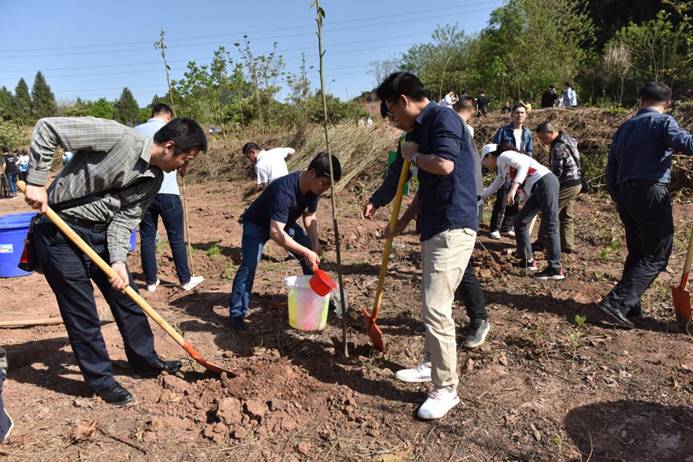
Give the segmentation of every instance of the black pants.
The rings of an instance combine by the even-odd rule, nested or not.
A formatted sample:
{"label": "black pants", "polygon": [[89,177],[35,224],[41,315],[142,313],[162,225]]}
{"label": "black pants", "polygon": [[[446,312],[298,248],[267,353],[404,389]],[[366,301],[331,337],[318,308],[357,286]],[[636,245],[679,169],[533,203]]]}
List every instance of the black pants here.
{"label": "black pants", "polygon": [[514,223],[514,218],[519,211],[519,199],[516,195],[516,201],[510,206],[506,205],[507,196],[511,183],[506,182],[498,191],[496,195],[496,200],[493,207],[490,225],[490,231],[502,231],[504,232],[513,229]]}
{"label": "black pants", "polygon": [[624,225],[628,252],[621,279],[607,296],[609,302],[625,311],[639,311],[641,297],[661,271],[665,269],[672,251],[673,239],[673,217],[668,185],[660,183],[649,184],[645,183],[634,183],[619,187],[616,193],[617,210]]}
{"label": "black pants", "polygon": [[475,270],[470,261],[466,268],[461,282],[458,288],[458,296],[463,300],[468,317],[472,320],[476,319],[483,320],[487,319],[487,313],[485,307],[485,302],[480,283],[475,274]]}
{"label": "black pants", "polygon": [[[156,363],[158,357],[154,350],[154,340],[146,315],[128,296],[113,289],[106,275],[73,244],[67,240],[47,218],[42,218],[34,228],[37,254],[44,274],[56,297],[72,348],[86,383],[97,392],[107,389],[116,384],[100,326],[93,290],[92,281],[98,286],[110,307],[123,339],[128,362],[133,369],[144,369]],[[105,261],[109,261],[105,230],[99,232],[79,226],[70,225]],[[136,285],[130,275],[130,286],[136,289]]]}

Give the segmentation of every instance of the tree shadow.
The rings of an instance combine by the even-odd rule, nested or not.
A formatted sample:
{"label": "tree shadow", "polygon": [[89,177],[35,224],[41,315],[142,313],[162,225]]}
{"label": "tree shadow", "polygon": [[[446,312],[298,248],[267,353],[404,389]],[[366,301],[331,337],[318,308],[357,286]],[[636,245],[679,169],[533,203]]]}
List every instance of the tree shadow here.
{"label": "tree shadow", "polygon": [[621,401],[593,403],[573,409],[566,415],[564,423],[567,432],[583,456],[579,460],[620,460],[632,462],[661,461],[660,462],[691,460],[693,452],[693,409],[688,406],[677,406],[634,400],[619,400]]}

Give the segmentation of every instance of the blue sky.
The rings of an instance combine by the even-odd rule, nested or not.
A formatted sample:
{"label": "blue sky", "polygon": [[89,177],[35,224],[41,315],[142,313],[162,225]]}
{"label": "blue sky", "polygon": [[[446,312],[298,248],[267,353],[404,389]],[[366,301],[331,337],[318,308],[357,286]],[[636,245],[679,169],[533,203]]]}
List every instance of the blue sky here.
{"label": "blue sky", "polygon": [[[124,86],[129,87],[142,106],[148,104],[154,94],[163,95],[167,90],[159,51],[152,48],[162,26],[167,32],[168,56],[174,78],[181,77],[188,61],[207,64],[218,45],[224,45],[238,59],[234,45],[246,33],[256,54],[269,52],[276,40],[278,52],[284,56],[287,72],[299,72],[301,51],[305,53],[307,64],[318,67],[314,15],[309,0],[177,1],[164,2],[140,0],[91,1],[81,0],[44,1],[32,0],[0,0],[0,84],[13,91],[19,78],[23,77],[31,88],[36,72],[41,69],[59,102],[74,100],[77,96],[91,100],[103,96],[109,99],[116,99]],[[423,2],[400,0],[323,0],[322,5],[326,12],[325,29],[325,64],[327,90],[341,98],[351,98],[376,85],[369,63],[395,56],[414,44],[428,41],[435,25],[456,23],[469,34],[477,32],[486,25],[491,11],[502,4],[502,0],[430,0]],[[314,88],[319,86],[317,71],[310,72]]]}

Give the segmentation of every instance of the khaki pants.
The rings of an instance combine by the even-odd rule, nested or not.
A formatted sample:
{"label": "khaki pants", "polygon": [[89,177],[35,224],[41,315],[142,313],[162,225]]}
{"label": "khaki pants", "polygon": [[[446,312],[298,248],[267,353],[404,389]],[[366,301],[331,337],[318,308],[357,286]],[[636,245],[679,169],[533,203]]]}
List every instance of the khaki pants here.
{"label": "khaki pants", "polygon": [[[581,184],[576,186],[562,187],[559,192],[559,202],[558,206],[559,214],[559,226],[561,246],[562,251],[566,250],[571,251],[575,251],[574,228],[574,205],[577,197],[581,191]],[[546,243],[544,223],[542,220],[537,240],[545,245]]]}
{"label": "khaki pants", "polygon": [[436,388],[456,388],[458,381],[456,366],[457,354],[455,324],[452,314],[452,307],[455,291],[462,278],[474,248],[477,233],[469,228],[444,231],[423,242],[423,273],[422,286],[423,318],[426,329],[425,340],[425,360],[430,361],[432,366],[432,382]]}

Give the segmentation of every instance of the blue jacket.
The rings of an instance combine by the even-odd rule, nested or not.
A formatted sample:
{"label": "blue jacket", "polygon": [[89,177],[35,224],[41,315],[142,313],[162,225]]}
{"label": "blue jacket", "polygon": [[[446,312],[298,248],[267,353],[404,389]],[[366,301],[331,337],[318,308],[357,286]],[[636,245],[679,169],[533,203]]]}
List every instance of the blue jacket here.
{"label": "blue jacket", "polygon": [[661,114],[654,109],[643,108],[633,117],[624,123],[617,131],[613,138],[606,169],[607,188],[613,197],[619,185],[633,181],[645,181],[669,183],[671,178],[672,154],[673,150],[693,156],[693,135],[681,128],[673,117],[667,114]]}
{"label": "blue jacket", "polygon": [[521,146],[516,146],[512,123],[500,128],[495,134],[493,138],[493,143],[500,145],[500,144],[507,143],[516,147],[518,151],[526,154],[531,157],[533,156],[533,145],[531,132],[527,127],[523,127],[521,141]]}

